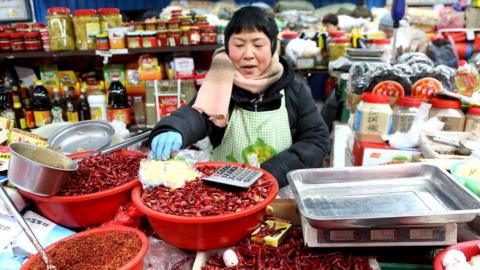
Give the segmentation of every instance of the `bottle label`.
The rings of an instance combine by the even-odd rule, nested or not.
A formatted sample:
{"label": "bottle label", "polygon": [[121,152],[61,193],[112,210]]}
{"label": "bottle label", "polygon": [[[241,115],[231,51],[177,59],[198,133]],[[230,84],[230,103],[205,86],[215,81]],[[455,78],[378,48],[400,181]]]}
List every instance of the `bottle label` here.
{"label": "bottle label", "polygon": [[131,121],[130,108],[127,108],[123,109],[109,109],[108,112],[108,118],[111,123],[114,119],[115,120],[125,123],[127,126],[131,124]]}
{"label": "bottle label", "polygon": [[78,113],[76,112],[67,112],[67,121],[70,122],[77,122],[79,121],[78,117]]}
{"label": "bottle label", "polygon": [[29,129],[35,128],[36,126],[36,124],[33,111],[25,111],[25,116],[26,124]]}
{"label": "bottle label", "polygon": [[19,121],[20,129],[26,129],[27,127],[27,123],[25,118],[20,118]]}
{"label": "bottle label", "polygon": [[102,118],[103,112],[101,107],[92,107],[90,108],[91,116],[91,120],[102,120]]}
{"label": "bottle label", "polygon": [[33,112],[35,120],[35,124],[37,127],[41,127],[52,122],[52,116],[50,111],[46,110],[47,111],[35,111]]}

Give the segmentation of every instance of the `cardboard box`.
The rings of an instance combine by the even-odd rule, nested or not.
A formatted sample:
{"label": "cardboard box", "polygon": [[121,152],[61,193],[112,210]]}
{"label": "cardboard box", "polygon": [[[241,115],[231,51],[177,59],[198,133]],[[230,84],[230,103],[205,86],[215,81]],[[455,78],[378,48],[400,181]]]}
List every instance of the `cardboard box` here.
{"label": "cardboard box", "polygon": [[353,166],[369,166],[382,165],[393,164],[408,163],[414,161],[420,157],[421,153],[418,149],[406,150],[401,150],[392,148],[384,143],[380,143],[364,142],[355,140],[352,153],[353,153]]}

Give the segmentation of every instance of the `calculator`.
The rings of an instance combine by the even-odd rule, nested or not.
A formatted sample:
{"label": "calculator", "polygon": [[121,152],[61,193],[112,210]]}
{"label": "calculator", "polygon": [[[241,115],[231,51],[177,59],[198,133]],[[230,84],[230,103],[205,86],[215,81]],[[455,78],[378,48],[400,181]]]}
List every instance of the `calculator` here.
{"label": "calculator", "polygon": [[247,168],[238,167],[229,165],[226,165],[221,167],[211,175],[201,178],[205,181],[213,182],[237,187],[246,188],[250,187],[254,183],[261,177],[263,173],[259,171]]}

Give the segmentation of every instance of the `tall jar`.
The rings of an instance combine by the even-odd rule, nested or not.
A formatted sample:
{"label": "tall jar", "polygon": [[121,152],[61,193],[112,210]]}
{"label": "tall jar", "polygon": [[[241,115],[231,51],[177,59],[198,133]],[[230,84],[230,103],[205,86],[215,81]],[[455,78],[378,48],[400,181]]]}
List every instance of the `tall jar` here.
{"label": "tall jar", "polygon": [[30,51],[38,51],[42,49],[42,43],[40,37],[40,33],[38,32],[30,32],[28,33],[24,33],[24,42],[25,50]]}
{"label": "tall jar", "polygon": [[79,9],[79,10],[75,10],[73,20],[74,27],[76,40],[76,46],[78,50],[92,50],[96,48],[96,37],[100,32],[100,20],[95,9]]}
{"label": "tall jar", "polygon": [[70,9],[61,7],[54,7],[48,9],[47,22],[50,40],[50,48],[52,51],[71,50],[75,50],[75,40]]}
{"label": "tall jar", "polygon": [[217,40],[217,38],[216,27],[212,25],[204,25],[200,27],[200,40],[201,44],[216,44]]}
{"label": "tall jar", "polygon": [[369,93],[362,94],[361,102],[357,105],[354,130],[363,137],[368,137],[373,138],[390,133],[391,124],[391,120],[393,112],[389,104],[390,97],[381,95],[377,95]]}
{"label": "tall jar", "polygon": [[5,52],[7,52],[11,50],[12,48],[11,44],[10,33],[0,32],[0,51]]}
{"label": "tall jar", "polygon": [[392,121],[392,133],[399,132],[407,133],[410,129],[413,123],[415,116],[418,111],[418,108],[421,104],[422,100],[417,98],[411,97],[399,97],[396,102],[396,106],[394,107]]}
{"label": "tall jar", "polygon": [[460,132],[464,130],[465,120],[465,116],[461,108],[461,104],[459,100],[451,100],[447,99],[433,98],[432,101],[432,107],[429,114],[430,117],[437,117],[441,121],[445,123],[443,130],[446,131],[460,131]]}
{"label": "tall jar", "polygon": [[328,47],[328,52],[329,60],[332,61],[336,60],[344,55],[348,47],[349,49],[350,47],[350,40],[346,37],[337,37],[335,38],[331,38]]}
{"label": "tall jar", "polygon": [[103,32],[108,32],[108,29],[111,28],[122,27],[123,23],[122,17],[118,8],[100,8],[98,11],[100,15],[100,31]]}
{"label": "tall jar", "polygon": [[478,132],[480,132],[480,107],[472,107],[467,111],[465,128],[465,132],[473,131],[474,130]]}

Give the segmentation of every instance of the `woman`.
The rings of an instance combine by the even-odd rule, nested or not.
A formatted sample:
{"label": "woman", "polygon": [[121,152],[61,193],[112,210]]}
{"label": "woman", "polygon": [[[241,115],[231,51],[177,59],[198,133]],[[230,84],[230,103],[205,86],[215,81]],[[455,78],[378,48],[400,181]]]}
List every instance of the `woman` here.
{"label": "woman", "polygon": [[237,10],[225,29],[225,49],[215,51],[211,66],[195,100],[187,107],[182,108],[170,116],[163,119],[155,126],[150,139],[153,155],[158,159],[167,159],[175,152],[209,135],[213,148],[212,159],[218,161],[228,161],[249,164],[267,170],[275,176],[281,187],[287,185],[286,175],[290,170],[313,167],[320,167],[329,147],[327,128],[316,108],[309,89],[294,73],[293,69],[276,54],[278,30],[274,20],[263,9],[249,6]]}

